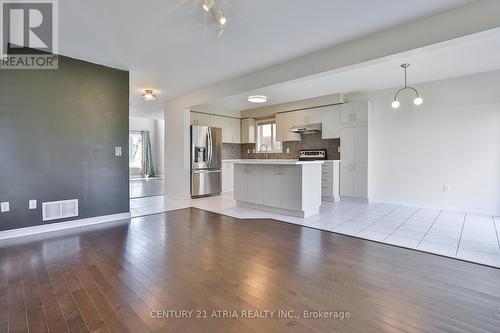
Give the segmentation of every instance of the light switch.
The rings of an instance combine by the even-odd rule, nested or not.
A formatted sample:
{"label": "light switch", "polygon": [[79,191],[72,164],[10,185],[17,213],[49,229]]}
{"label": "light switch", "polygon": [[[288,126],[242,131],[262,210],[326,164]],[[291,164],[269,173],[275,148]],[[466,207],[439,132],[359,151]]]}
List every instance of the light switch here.
{"label": "light switch", "polygon": [[115,147],[115,156],[118,157],[122,156],[122,147]]}
{"label": "light switch", "polygon": [[37,207],[37,200],[29,200],[29,209],[36,209]]}
{"label": "light switch", "polygon": [[10,206],[9,202],[2,202],[0,205],[0,212],[9,212],[10,210]]}

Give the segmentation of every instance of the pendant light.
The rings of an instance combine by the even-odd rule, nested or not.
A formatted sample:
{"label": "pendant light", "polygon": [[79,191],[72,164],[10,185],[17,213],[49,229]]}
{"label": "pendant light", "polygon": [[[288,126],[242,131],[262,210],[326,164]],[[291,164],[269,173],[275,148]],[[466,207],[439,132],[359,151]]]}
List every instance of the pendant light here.
{"label": "pendant light", "polygon": [[418,91],[414,88],[407,85],[407,68],[411,65],[406,63],[401,65],[401,66],[404,70],[404,87],[398,90],[395,95],[392,103],[392,107],[396,109],[400,107],[400,103],[397,98],[400,92],[407,89],[411,90],[416,93],[416,97],[414,100],[414,104],[418,106],[422,104],[423,102],[422,98],[420,96]]}

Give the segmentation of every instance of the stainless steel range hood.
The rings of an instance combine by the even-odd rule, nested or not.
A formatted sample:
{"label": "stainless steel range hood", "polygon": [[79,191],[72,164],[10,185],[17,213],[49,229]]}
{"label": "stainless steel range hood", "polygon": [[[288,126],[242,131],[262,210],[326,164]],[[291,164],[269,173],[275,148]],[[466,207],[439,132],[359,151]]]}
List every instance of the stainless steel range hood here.
{"label": "stainless steel range hood", "polygon": [[316,132],[320,132],[322,129],[322,124],[320,123],[312,123],[314,124],[310,124],[296,125],[291,128],[290,129],[291,132],[300,133],[304,133],[304,134]]}

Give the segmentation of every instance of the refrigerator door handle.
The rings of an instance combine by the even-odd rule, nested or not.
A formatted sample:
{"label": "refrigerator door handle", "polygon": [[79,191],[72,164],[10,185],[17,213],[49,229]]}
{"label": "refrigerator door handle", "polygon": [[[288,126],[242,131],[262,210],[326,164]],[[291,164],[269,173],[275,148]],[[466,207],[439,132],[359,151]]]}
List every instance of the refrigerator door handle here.
{"label": "refrigerator door handle", "polygon": [[208,152],[207,161],[207,166],[210,167],[211,167],[212,155],[212,139],[211,134],[210,127],[208,127],[207,134],[207,154]]}
{"label": "refrigerator door handle", "polygon": [[212,173],[221,173],[221,170],[194,170],[193,173],[197,174]]}

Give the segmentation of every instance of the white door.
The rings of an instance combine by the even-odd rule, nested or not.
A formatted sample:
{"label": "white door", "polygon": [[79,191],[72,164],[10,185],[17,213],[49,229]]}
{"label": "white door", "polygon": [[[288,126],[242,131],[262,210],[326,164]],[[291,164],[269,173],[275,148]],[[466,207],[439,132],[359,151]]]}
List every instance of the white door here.
{"label": "white door", "polygon": [[363,198],[367,198],[367,162],[354,162],[353,181],[353,197]]}
{"label": "white door", "polygon": [[340,156],[342,161],[353,161],[354,159],[354,148],[355,150],[354,143],[354,128],[350,127],[340,128],[340,136],[341,152],[341,156]]}
{"label": "white door", "polygon": [[353,162],[342,162],[344,161],[340,162],[340,178],[339,182],[340,190],[340,195],[343,196],[353,196],[353,185],[354,187],[353,178]]}
{"label": "white door", "polygon": [[364,101],[366,102],[357,102],[353,104],[353,121],[360,122],[364,122],[368,121],[368,102]]}
{"label": "white door", "polygon": [[270,165],[263,167],[263,204],[270,207],[274,207],[281,208],[282,202],[282,196],[281,192],[282,186],[282,179],[280,173],[280,166]]}
{"label": "white door", "polygon": [[301,187],[302,181],[302,170],[300,166],[281,166],[282,187],[282,208],[286,209],[297,210],[302,210],[302,191]]}
{"label": "white door", "polygon": [[341,119],[341,123],[348,123],[353,121],[353,109],[354,111],[353,104],[351,103],[346,103],[341,105],[341,116],[340,114]]}
{"label": "white door", "polygon": [[[313,122],[322,122],[322,138],[325,139],[340,138],[340,105],[335,105],[316,109],[319,113],[318,117],[322,120]],[[314,118],[316,121],[316,112]]]}
{"label": "white door", "polygon": [[245,165],[239,164],[235,164],[234,169],[234,199],[240,201],[247,201],[248,196],[247,193],[247,182],[248,184],[246,169],[247,171],[247,166]]}
{"label": "white door", "polygon": [[353,127],[353,134],[354,142],[353,140],[354,152],[354,156],[353,160],[356,161],[366,162],[368,158],[368,126],[362,127]]}
{"label": "white door", "polygon": [[247,195],[247,201],[252,203],[259,204],[263,204],[263,165],[250,165],[248,170],[248,174],[247,187],[248,188]]}

